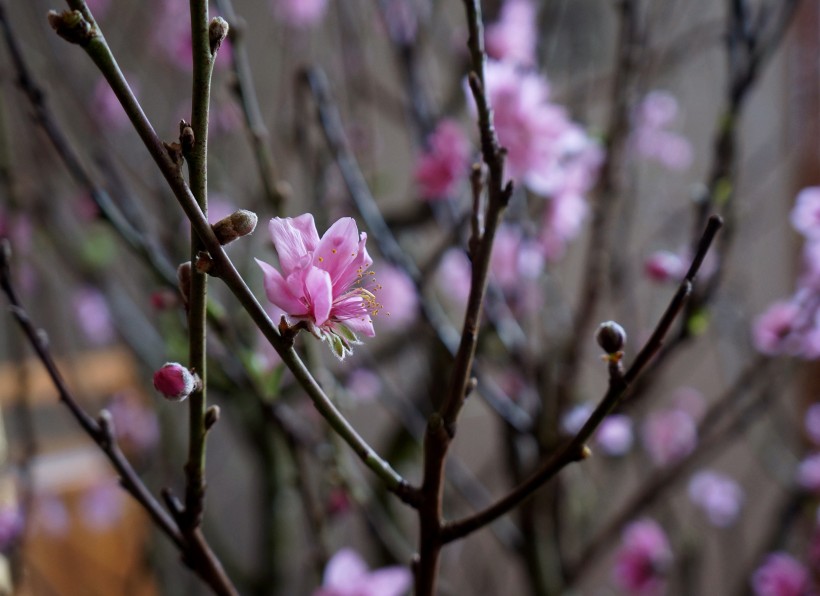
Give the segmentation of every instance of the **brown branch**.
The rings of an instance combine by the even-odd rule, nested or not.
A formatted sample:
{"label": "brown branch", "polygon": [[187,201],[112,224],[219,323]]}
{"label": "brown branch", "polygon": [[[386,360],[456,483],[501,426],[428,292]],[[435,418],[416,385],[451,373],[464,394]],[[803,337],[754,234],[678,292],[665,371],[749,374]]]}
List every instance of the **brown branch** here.
{"label": "brown branch", "polygon": [[448,523],[442,530],[442,537],[446,543],[461,538],[500,517],[531,496],[536,490],[569,464],[585,458],[589,453],[585,444],[603,420],[627,395],[631,385],[661,348],[664,338],[676,317],[681,312],[690,293],[697,270],[722,224],[721,219],[713,215],[704,233],[691,268],[667,307],[652,335],[642,348],[625,374],[611,368],[609,389],[581,430],[569,441],[562,446],[530,476],[507,495],[488,508],[464,519]]}

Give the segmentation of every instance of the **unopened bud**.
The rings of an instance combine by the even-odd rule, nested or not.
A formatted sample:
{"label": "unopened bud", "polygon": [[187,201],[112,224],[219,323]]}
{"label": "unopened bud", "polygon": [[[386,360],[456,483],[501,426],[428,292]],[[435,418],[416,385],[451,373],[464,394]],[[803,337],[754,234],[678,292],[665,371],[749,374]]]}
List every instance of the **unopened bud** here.
{"label": "unopened bud", "polygon": [[229,27],[228,23],[221,17],[215,17],[210,21],[209,28],[209,42],[211,53],[212,55],[216,55],[222,43],[227,36],[228,35]]}
{"label": "unopened bud", "polygon": [[77,44],[83,46],[87,45],[94,36],[91,25],[83,16],[79,10],[66,11],[59,13],[53,10],[48,12],[47,17],[50,25],[60,37],[71,43]]}
{"label": "unopened bud", "polygon": [[187,121],[183,119],[184,120],[180,120],[179,126],[180,136],[179,135],[181,151],[182,151],[183,155],[189,155],[193,150],[195,142],[195,138],[193,129]]}
{"label": "unopened bud", "polygon": [[214,232],[221,245],[225,245],[235,240],[240,237],[253,233],[257,224],[258,218],[256,214],[248,210],[240,209],[232,214],[213,225]]}
{"label": "unopened bud", "polygon": [[183,303],[186,308],[188,307],[191,284],[191,261],[183,262],[178,268],[177,273],[178,287]]}
{"label": "unopened bud", "polygon": [[173,401],[182,401],[188,397],[195,389],[197,385],[197,379],[186,367],[178,363],[167,363],[154,373],[153,379],[153,383],[156,390],[167,399]]}
{"label": "unopened bud", "polygon": [[599,325],[596,334],[596,340],[601,347],[606,353],[611,355],[622,351],[627,339],[627,335],[623,327],[613,321],[607,321]]}
{"label": "unopened bud", "polygon": [[220,416],[220,409],[218,405],[213,405],[208,407],[205,413],[204,421],[204,425],[206,430],[210,430],[219,420]]}

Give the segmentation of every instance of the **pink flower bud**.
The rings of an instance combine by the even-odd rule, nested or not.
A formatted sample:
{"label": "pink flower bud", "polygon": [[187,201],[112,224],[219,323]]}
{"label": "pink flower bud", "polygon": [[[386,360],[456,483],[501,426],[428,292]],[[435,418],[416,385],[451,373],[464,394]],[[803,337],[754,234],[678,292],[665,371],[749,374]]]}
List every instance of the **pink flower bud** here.
{"label": "pink flower bud", "polygon": [[650,280],[661,283],[671,281],[677,282],[683,277],[686,272],[686,265],[681,257],[674,253],[667,251],[657,251],[648,257],[644,263],[644,270],[645,274]]}
{"label": "pink flower bud", "polygon": [[167,363],[154,374],[153,381],[155,389],[167,399],[174,401],[181,401],[187,398],[194,390],[197,383],[193,374],[185,367],[178,363]]}

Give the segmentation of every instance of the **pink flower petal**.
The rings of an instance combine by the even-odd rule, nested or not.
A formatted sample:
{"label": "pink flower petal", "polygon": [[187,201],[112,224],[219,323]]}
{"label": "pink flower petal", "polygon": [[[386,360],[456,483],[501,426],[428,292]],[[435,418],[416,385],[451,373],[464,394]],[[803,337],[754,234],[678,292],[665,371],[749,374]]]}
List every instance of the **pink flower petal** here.
{"label": "pink flower petal", "polygon": [[254,259],[263,271],[265,292],[269,301],[282,310],[289,314],[297,316],[307,314],[305,306],[293,292],[280,273],[280,272],[270,265],[258,259]]}
{"label": "pink flower petal", "polygon": [[310,267],[304,278],[306,296],[312,307],[312,312],[316,325],[320,327],[325,324],[330,316],[333,300],[332,287],[329,273],[316,267]]}
{"label": "pink flower petal", "polygon": [[286,278],[296,269],[303,268],[306,264],[305,256],[312,252],[311,244],[315,245],[314,240],[318,237],[312,215],[306,214],[296,218],[273,218],[269,225],[270,234],[278,255],[282,270]]}

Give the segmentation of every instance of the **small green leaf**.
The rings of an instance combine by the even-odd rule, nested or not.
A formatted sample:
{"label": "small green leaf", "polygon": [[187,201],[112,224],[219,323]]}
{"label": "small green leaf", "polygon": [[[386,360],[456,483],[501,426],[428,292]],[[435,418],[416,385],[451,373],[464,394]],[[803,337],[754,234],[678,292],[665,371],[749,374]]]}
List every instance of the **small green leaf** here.
{"label": "small green leaf", "polygon": [[350,353],[349,347],[346,349],[345,344],[341,337],[333,333],[327,333],[327,339],[330,347],[335,356],[340,360],[343,360],[346,355]]}
{"label": "small green leaf", "polygon": [[687,322],[687,328],[689,333],[694,336],[702,335],[708,328],[710,321],[709,313],[704,309],[700,309],[690,316]]}
{"label": "small green leaf", "polygon": [[346,340],[351,344],[359,344],[360,342],[358,338],[355,333],[343,324],[337,324],[334,329],[339,336]]}

